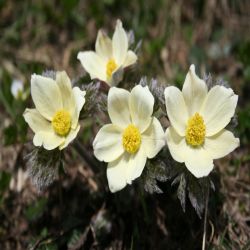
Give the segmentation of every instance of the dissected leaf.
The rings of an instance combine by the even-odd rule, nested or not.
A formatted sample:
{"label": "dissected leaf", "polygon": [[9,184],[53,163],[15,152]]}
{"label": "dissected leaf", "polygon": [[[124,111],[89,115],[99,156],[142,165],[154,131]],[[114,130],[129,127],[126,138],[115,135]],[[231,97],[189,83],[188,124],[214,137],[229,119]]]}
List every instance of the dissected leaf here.
{"label": "dissected leaf", "polygon": [[168,162],[164,162],[163,160],[159,159],[155,160],[152,160],[147,162],[145,169],[143,173],[143,177],[142,178],[144,186],[145,191],[151,193],[162,193],[162,191],[159,187],[157,183],[157,181],[164,182],[171,178],[169,169]]}
{"label": "dissected leaf", "polygon": [[68,241],[67,245],[68,249],[76,249],[76,248],[79,244],[80,240],[81,242],[82,232],[76,229],[74,229],[71,235],[69,240]]}
{"label": "dissected leaf", "polygon": [[185,212],[186,202],[186,189],[187,183],[185,174],[183,173],[181,176],[179,184],[177,191],[177,196],[180,201],[183,211]]}
{"label": "dissected leaf", "polygon": [[209,188],[213,188],[211,189],[215,190],[215,187],[210,177],[201,178],[197,178],[192,175],[186,168],[184,168],[182,164],[178,164],[173,167],[169,167],[168,170],[169,171],[168,176],[171,181],[171,185],[179,184],[177,191],[177,196],[180,201],[183,210],[185,213],[186,203],[186,196],[188,195],[190,201],[192,206],[193,206],[198,216],[201,218],[204,209],[205,203],[205,196],[208,189]]}
{"label": "dissected leaf", "polygon": [[151,194],[156,193],[163,193],[163,191],[158,187],[156,179],[152,178],[149,178],[145,181],[144,186],[145,191]]}
{"label": "dissected leaf", "polygon": [[201,219],[205,204],[204,195],[204,187],[199,183],[198,179],[194,177],[190,174],[189,176],[188,185],[188,191],[189,199],[197,214]]}
{"label": "dissected leaf", "polygon": [[85,103],[81,111],[80,115],[80,119],[83,119],[87,117],[91,116],[96,113],[101,111],[104,112],[106,111],[106,104],[107,96],[100,91],[100,82],[94,83],[92,81],[92,83],[85,85],[83,85],[83,90],[87,91],[86,92],[85,99]]}
{"label": "dissected leaf", "polygon": [[101,242],[105,242],[110,234],[112,229],[112,220],[110,215],[107,210],[103,209],[100,209],[96,215],[92,218],[91,223],[91,227],[96,239],[99,243]]}
{"label": "dissected leaf", "polygon": [[157,81],[156,79],[151,79],[150,81],[146,78],[148,77],[142,77],[139,83],[140,85],[144,86],[148,86],[150,91],[154,97],[155,99],[154,109],[155,111],[159,109],[160,107],[164,112],[165,110],[165,103],[164,90],[166,86],[165,86]]}
{"label": "dissected leaf", "polygon": [[75,229],[72,234],[67,244],[69,250],[75,250],[86,249],[90,249],[90,247],[94,241],[93,234],[89,226],[85,228],[84,232],[82,232],[78,230]]}

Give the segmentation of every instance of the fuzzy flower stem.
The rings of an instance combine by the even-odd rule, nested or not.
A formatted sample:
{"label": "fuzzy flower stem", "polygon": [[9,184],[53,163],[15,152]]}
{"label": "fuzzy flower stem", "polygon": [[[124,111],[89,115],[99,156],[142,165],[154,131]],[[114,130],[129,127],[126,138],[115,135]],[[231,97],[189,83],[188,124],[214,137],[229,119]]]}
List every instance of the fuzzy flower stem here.
{"label": "fuzzy flower stem", "polygon": [[86,164],[92,169],[94,173],[98,173],[99,166],[98,166],[99,164],[98,163],[90,154],[82,145],[77,139],[73,145],[74,148]]}
{"label": "fuzzy flower stem", "polygon": [[205,199],[205,207],[204,222],[203,237],[202,246],[202,250],[205,250],[206,248],[206,239],[207,223],[207,214],[208,210],[209,194],[209,185],[207,185],[207,187]]}

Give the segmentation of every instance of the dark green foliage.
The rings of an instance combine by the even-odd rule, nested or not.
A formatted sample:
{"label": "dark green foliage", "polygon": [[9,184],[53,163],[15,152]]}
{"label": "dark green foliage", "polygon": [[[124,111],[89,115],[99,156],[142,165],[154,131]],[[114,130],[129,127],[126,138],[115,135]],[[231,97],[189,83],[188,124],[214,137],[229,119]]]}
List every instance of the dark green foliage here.
{"label": "dark green foliage", "polygon": [[13,144],[17,142],[23,142],[26,140],[26,136],[28,127],[22,115],[18,115],[16,118],[15,122],[4,128],[3,133],[3,144],[5,145],[9,145]]}
{"label": "dark green foliage", "polygon": [[11,178],[11,174],[4,171],[0,171],[0,207],[1,205],[2,204],[5,191],[9,189],[8,188],[10,183]]}
{"label": "dark green foliage", "polygon": [[240,111],[239,110],[238,117],[238,124],[239,122],[237,129],[241,138],[241,144],[248,144],[250,140],[250,105],[248,105],[248,106]]}
{"label": "dark green foliage", "polygon": [[24,213],[26,217],[29,221],[33,221],[36,220],[40,217],[41,217],[44,212],[45,209],[47,204],[47,199],[44,197],[41,198],[37,200],[33,203],[28,206],[25,210]]}
{"label": "dark green foliage", "polygon": [[16,125],[12,125],[13,124],[9,125],[10,126],[4,128],[3,132],[4,138],[3,138],[5,146],[6,145],[10,145],[15,143],[18,135],[18,133]]}
{"label": "dark green foliage", "polygon": [[237,47],[236,50],[238,55],[238,59],[245,65],[243,66],[250,66],[250,60],[249,56],[250,52],[250,41],[243,41],[245,42],[240,42]]}
{"label": "dark green foliage", "polygon": [[11,177],[11,174],[8,173],[4,171],[1,171],[0,174],[0,193],[1,193],[7,189],[9,185]]}
{"label": "dark green foliage", "polygon": [[[11,121],[11,123],[4,128],[3,131],[3,144],[5,145],[9,145],[13,144],[17,142],[23,142],[26,140],[27,128],[28,128],[26,123],[24,120],[23,115],[23,111],[24,113],[26,103],[23,100],[14,98],[11,93],[11,81],[14,79],[11,79],[7,72],[3,71],[2,72],[0,68],[0,105],[2,104]],[[24,90],[27,91],[29,90]]]}
{"label": "dark green foliage", "polygon": [[68,249],[76,249],[78,247],[79,243],[81,240],[82,234],[79,230],[75,229],[75,231],[74,229],[68,241],[67,245]]}

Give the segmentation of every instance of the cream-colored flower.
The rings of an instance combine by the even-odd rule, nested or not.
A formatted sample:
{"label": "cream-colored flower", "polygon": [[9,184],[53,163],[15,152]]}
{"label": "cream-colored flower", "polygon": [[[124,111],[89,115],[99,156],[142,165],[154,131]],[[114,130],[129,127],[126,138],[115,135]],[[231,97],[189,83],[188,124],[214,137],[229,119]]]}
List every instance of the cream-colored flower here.
{"label": "cream-colored flower", "polygon": [[239,139],[234,137],[232,133],[225,129],[235,112],[238,96],[234,94],[232,89],[221,86],[215,86],[208,91],[206,83],[196,75],[194,65],[191,65],[190,69],[186,77],[183,87],[182,92],[177,88],[172,86],[165,89],[165,96],[167,112],[171,125],[166,131],[166,138],[169,149],[172,156],[177,162],[184,163],[188,169],[195,177],[199,178],[207,175],[213,170],[213,159],[217,159],[225,156],[239,146]]}
{"label": "cream-colored flower", "polygon": [[91,79],[98,79],[107,83],[112,86],[116,85],[121,80],[121,76],[123,73],[123,69],[133,64],[137,61],[137,57],[135,53],[128,49],[128,37],[124,29],[120,20],[117,20],[115,31],[113,35],[112,40],[105,34],[99,29],[96,42],[95,47],[96,52],[93,51],[79,52],[77,57],[80,61],[85,70],[90,74]]}
{"label": "cream-colored flower", "polygon": [[94,153],[98,160],[108,162],[107,175],[109,187],[112,193],[120,190],[140,176],[146,163],[146,159],[155,157],[157,154],[165,144],[164,136],[164,132],[159,121],[154,117],[152,117],[154,102],[154,98],[147,87],[143,87],[138,85],[132,89],[131,93],[126,90],[120,88],[112,87],[109,92],[108,97],[108,111],[110,119],[112,123],[104,126],[99,130],[93,143]]}
{"label": "cream-colored flower", "polygon": [[25,91],[24,88],[24,82],[20,80],[16,79],[14,79],[11,84],[11,92],[13,96],[15,99],[19,99],[23,100],[27,99],[28,95],[28,91]]}
{"label": "cream-colored flower", "polygon": [[85,102],[85,91],[82,91],[77,87],[72,88],[70,80],[65,71],[56,73],[56,80],[46,77],[34,74],[31,76],[31,93],[36,109],[26,109],[23,117],[35,134],[33,140],[34,146],[42,146],[49,151],[58,147],[61,150],[67,146],[76,136],[80,128],[79,121],[79,114]]}

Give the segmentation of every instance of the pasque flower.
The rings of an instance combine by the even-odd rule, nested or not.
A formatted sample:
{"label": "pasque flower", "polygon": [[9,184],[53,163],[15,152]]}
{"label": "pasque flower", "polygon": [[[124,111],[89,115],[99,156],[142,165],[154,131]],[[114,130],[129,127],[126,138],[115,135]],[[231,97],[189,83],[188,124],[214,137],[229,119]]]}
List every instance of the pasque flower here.
{"label": "pasque flower", "polygon": [[109,92],[108,97],[108,111],[110,119],[112,123],[105,125],[100,129],[95,138],[93,143],[94,153],[98,160],[108,162],[107,173],[108,182],[111,192],[115,192],[120,190],[140,176],[145,166],[147,158],[154,158],[164,145],[164,132],[159,121],[154,117],[152,116],[154,103],[154,98],[147,87],[143,87],[139,84],[131,90],[131,92],[120,88],[112,87]]}
{"label": "pasque flower", "polygon": [[115,77],[116,73],[122,74],[123,69],[133,64],[137,61],[137,57],[135,53],[128,49],[128,37],[124,29],[120,20],[117,20],[115,31],[113,35],[112,40],[105,34],[100,30],[99,30],[96,41],[95,48],[95,52],[91,51],[79,52],[77,57],[80,61],[85,70],[90,74],[91,80],[96,78],[107,83],[112,86],[117,84],[121,77]]}
{"label": "pasque flower", "polygon": [[33,74],[31,78],[31,93],[36,109],[26,109],[23,117],[35,134],[33,140],[34,146],[42,146],[49,151],[58,147],[61,150],[67,146],[76,136],[80,128],[79,121],[79,114],[85,102],[85,91],[82,91],[77,87],[72,88],[70,80],[65,72],[57,72],[55,81],[51,78]]}
{"label": "pasque flower", "polygon": [[28,96],[28,94],[29,94],[27,90],[25,92],[24,87],[24,82],[20,80],[15,79],[12,81],[11,88],[11,92],[14,98],[17,99],[25,100]]}
{"label": "pasque flower", "polygon": [[232,133],[224,128],[227,126],[234,114],[238,98],[234,93],[232,89],[217,85],[212,88],[208,91],[206,83],[196,75],[194,65],[191,66],[187,75],[181,92],[178,88],[172,86],[165,88],[165,99],[167,112],[171,125],[166,131],[166,138],[169,149],[172,156],[177,162],[184,163],[190,172],[197,178],[207,176],[212,170],[214,165],[212,160],[223,157],[233,151],[239,144],[239,139],[234,137]]}

